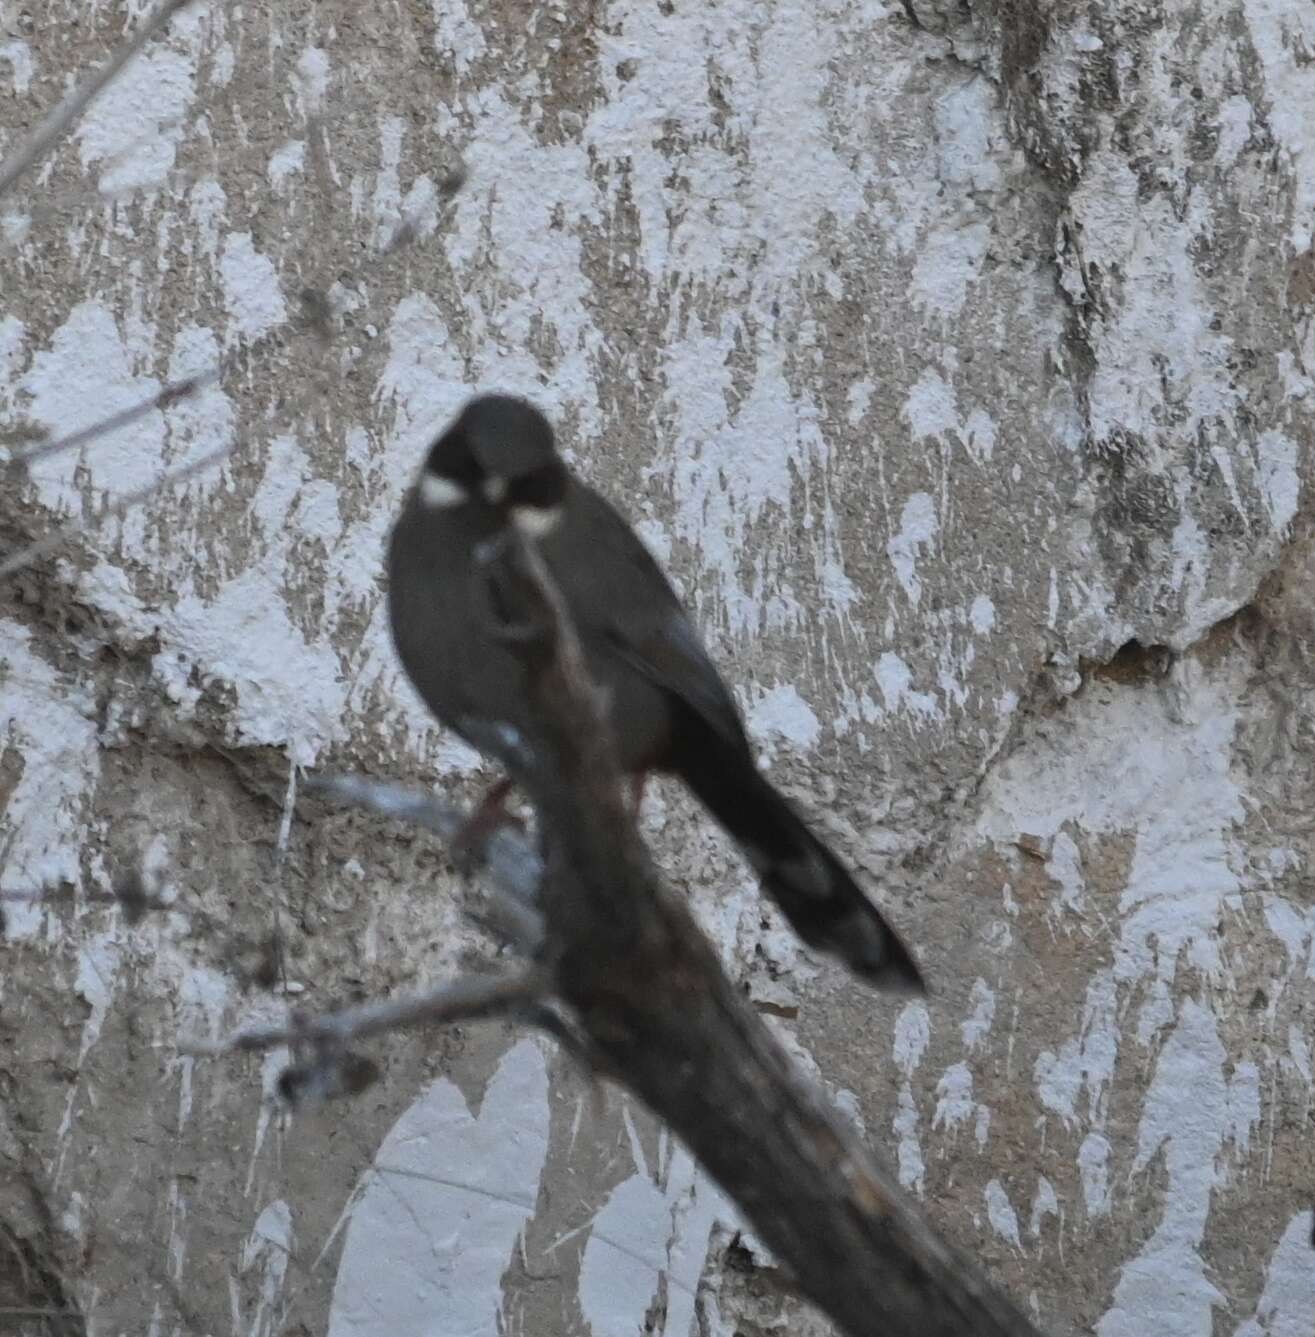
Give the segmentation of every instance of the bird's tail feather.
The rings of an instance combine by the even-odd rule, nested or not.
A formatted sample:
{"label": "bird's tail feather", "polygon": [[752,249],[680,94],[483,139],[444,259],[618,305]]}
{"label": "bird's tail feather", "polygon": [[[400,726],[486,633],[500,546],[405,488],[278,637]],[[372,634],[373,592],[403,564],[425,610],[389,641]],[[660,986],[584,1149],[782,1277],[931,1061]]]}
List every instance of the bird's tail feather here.
{"label": "bird's tail feather", "polygon": [[857,975],[883,990],[905,993],[925,992],[922,976],[908,949],[837,857],[816,837],[792,806],[757,769],[747,752],[705,734],[692,757],[681,758],[680,774],[698,798],[735,841],[761,878],[763,886],[805,944],[838,957]]}

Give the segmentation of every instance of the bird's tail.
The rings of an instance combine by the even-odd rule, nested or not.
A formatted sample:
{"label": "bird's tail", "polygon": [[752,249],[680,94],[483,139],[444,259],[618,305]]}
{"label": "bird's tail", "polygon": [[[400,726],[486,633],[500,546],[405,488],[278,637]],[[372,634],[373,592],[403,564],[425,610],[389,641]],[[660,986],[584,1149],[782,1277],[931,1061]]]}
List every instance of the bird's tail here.
{"label": "bird's tail", "polygon": [[705,735],[695,757],[686,758],[680,768],[681,777],[733,839],[760,876],[764,889],[806,944],[840,959],[857,975],[883,990],[904,993],[925,993],[922,976],[908,949],[836,856],[816,837],[792,806],[757,769],[749,755],[720,738],[714,742]]}

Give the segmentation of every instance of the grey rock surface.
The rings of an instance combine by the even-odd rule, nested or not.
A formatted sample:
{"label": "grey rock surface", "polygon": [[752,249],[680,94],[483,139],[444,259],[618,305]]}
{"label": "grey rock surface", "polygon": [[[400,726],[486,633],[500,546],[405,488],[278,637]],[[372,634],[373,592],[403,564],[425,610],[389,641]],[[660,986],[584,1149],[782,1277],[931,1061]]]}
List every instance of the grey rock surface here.
{"label": "grey rock surface", "polygon": [[[393,661],[381,596],[382,538],[428,439],[477,386],[527,393],[553,415],[574,465],[629,512],[690,603],[774,773],[865,877],[924,962],[935,992],[913,1004],[869,995],[794,943],[726,842],[674,788],[651,793],[644,830],[755,1001],[950,1237],[977,1255],[1051,1333],[1119,1337],[1312,1337],[1312,855],[1315,845],[1315,535],[1308,501],[1315,338],[1315,11],[1271,0],[880,5],[873,0],[304,3],[238,7],[198,0],[112,85],[46,164],[0,205],[0,448],[66,435],[225,360],[220,380],[84,447],[4,475],[0,556],[73,521],[86,531],[0,585],[0,890],[11,893],[0,951],[0,1314],[20,1332],[631,1335],[822,1333],[685,1152],[614,1090],[596,1090],[548,1042],[489,1025],[378,1045],[385,1080],[357,1101],[290,1118],[263,1099],[286,1056],[210,1063],[178,1056],[179,1038],[438,980],[494,950],[461,914],[469,894],[431,838],[302,795],[307,770],[355,768],[472,797],[488,777],[476,757],[432,726]],[[122,39],[129,6],[0,0],[0,155]],[[97,509],[228,443],[225,462],[97,524]],[[132,924],[112,892],[139,869],[167,906]],[[405,221],[412,244],[378,256]]]}

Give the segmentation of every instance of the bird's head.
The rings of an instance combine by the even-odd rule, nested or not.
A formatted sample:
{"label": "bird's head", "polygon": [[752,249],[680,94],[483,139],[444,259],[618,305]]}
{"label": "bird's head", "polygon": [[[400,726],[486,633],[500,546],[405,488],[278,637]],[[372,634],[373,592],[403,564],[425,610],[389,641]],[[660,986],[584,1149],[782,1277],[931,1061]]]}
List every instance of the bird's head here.
{"label": "bird's head", "polygon": [[545,416],[530,403],[510,396],[491,394],[473,398],[431,447],[418,484],[418,501],[427,508],[448,509],[466,505],[492,507],[505,515],[526,537],[539,538],[552,530],[559,519],[569,476],[556,452],[553,431]]}

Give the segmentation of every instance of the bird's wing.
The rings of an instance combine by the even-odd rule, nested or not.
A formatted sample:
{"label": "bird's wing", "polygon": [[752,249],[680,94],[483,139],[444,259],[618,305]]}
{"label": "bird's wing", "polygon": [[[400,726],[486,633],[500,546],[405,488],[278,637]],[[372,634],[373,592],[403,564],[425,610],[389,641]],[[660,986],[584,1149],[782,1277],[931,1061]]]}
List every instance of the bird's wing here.
{"label": "bird's wing", "polygon": [[730,691],[709,657],[686,614],[678,607],[659,621],[629,616],[618,617],[611,629],[619,656],[690,709],[718,734],[737,747],[747,747],[742,721]]}
{"label": "bird's wing", "polygon": [[622,661],[690,709],[728,743],[747,748],[742,721],[735,701],[660,566],[620,514],[598,494],[580,484],[572,503],[577,510],[571,530],[588,548],[569,564],[572,588],[565,592],[585,635],[606,643]]}

